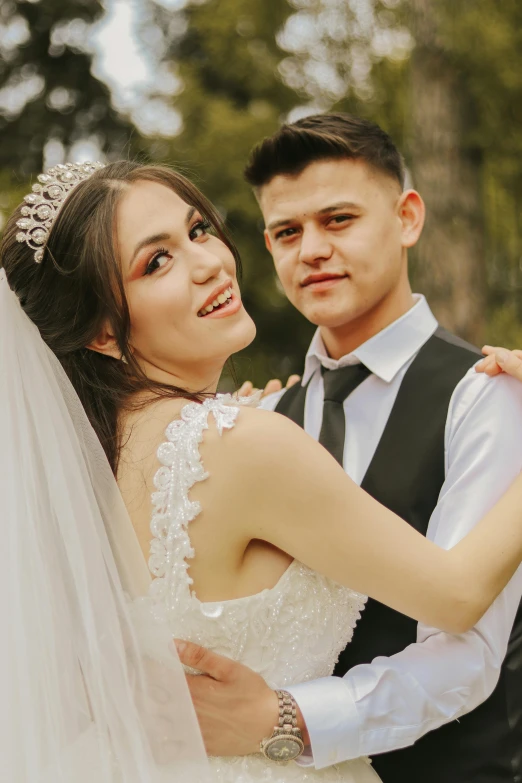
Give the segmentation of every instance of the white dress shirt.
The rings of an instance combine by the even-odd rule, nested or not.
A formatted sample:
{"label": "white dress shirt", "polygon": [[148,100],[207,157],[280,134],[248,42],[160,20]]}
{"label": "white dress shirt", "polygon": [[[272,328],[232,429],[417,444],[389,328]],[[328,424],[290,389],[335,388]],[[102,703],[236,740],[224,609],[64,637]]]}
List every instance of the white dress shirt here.
{"label": "white dress shirt", "polygon": [[[322,767],[361,756],[368,756],[409,746],[426,733],[469,712],[490,696],[497,682],[522,592],[522,567],[475,628],[463,635],[451,635],[418,623],[417,641],[392,657],[378,657],[370,663],[356,666],[342,678],[328,677],[289,688],[301,708],[310,736],[312,753],[301,757],[300,763]],[[454,546],[491,508],[522,469],[522,385],[509,376],[490,378],[471,369],[457,385],[450,402],[445,431],[445,481],[429,523],[427,537],[445,549]],[[302,383],[310,381],[305,404],[305,430],[317,440],[320,431],[323,405],[323,384],[320,366],[333,369],[362,361],[372,372],[345,401],[346,431],[343,468],[360,485],[382,435],[405,372],[424,343],[433,335],[438,325],[424,297],[417,295],[415,305],[403,316],[355,350],[337,361],[328,356],[318,330],[307,353]],[[263,399],[262,407],[273,409],[280,398],[282,391]]]}

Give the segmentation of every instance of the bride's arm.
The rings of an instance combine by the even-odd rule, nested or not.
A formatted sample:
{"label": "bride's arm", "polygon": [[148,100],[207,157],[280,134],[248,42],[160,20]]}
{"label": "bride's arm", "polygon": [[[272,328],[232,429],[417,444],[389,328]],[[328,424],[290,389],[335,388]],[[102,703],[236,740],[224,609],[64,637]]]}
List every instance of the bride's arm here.
{"label": "bride's arm", "polygon": [[522,478],[518,478],[499,502],[465,538],[448,552],[436,546],[354,484],[331,456],[292,422],[277,414],[256,410],[243,410],[237,427],[223,440],[227,453],[227,469],[234,478],[234,514],[251,538],[266,540],[315,570],[426,624],[454,633],[464,632],[474,625],[505,586],[522,560]]}

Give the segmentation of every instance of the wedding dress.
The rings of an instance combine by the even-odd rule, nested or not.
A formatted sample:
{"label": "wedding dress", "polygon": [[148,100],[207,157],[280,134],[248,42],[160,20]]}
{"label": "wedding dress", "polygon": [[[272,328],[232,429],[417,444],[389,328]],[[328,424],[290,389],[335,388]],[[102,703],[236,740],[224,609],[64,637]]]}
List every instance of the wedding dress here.
{"label": "wedding dress", "polygon": [[[272,688],[281,688],[331,674],[339,654],[350,640],[366,600],[364,596],[333,582],[296,561],[291,564],[275,586],[252,596],[219,602],[201,602],[191,589],[188,562],[195,554],[190,541],[190,523],[201,512],[200,503],[190,500],[190,490],[195,483],[209,478],[201,461],[199,450],[210,415],[214,418],[220,435],[235,425],[239,412],[238,401],[227,395],[219,395],[200,404],[190,403],[184,406],[180,417],[166,428],[166,439],[156,451],[160,465],[154,479],[151,553],[149,567],[154,578],[147,595],[133,602],[132,613],[142,653],[164,663],[170,655],[164,644],[164,634],[155,634],[155,627],[168,627],[174,637],[195,642],[244,664],[260,674]],[[380,780],[367,759],[359,759],[320,770],[295,764],[278,765],[256,754],[245,757],[216,757],[209,760],[217,783],[375,783]],[[160,780],[170,781],[167,766]]]}

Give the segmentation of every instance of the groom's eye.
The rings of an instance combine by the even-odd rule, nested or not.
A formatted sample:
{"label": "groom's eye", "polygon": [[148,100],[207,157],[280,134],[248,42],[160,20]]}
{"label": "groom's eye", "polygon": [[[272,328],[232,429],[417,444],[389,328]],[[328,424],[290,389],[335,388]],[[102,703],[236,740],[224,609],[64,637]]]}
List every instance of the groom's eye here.
{"label": "groom's eye", "polygon": [[337,225],[341,225],[345,223],[353,221],[356,217],[355,215],[348,214],[344,214],[342,215],[336,215],[332,217],[330,222],[332,222],[336,224]]}
{"label": "groom's eye", "polygon": [[293,235],[297,232],[297,228],[287,228],[277,232],[275,236],[276,240],[285,238],[289,237]]}

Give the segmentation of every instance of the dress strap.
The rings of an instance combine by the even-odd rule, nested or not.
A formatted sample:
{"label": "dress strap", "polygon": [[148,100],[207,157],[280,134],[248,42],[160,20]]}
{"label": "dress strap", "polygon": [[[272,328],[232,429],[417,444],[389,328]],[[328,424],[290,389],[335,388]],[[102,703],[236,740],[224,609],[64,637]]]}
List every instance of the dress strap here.
{"label": "dress strap", "polygon": [[200,403],[189,403],[182,408],[180,418],[171,422],[165,430],[166,440],[157,449],[157,456],[161,465],[154,477],[155,490],[152,494],[153,513],[150,526],[153,538],[150,546],[149,569],[154,577],[149,590],[156,599],[165,599],[168,594],[170,602],[191,599],[191,578],[188,573],[188,561],[195,556],[188,532],[188,524],[197,517],[201,511],[200,503],[189,499],[189,491],[198,482],[208,477],[201,460],[199,446],[208,427],[209,415],[213,416],[220,434],[234,426],[242,400],[233,398],[229,395],[218,395]]}

